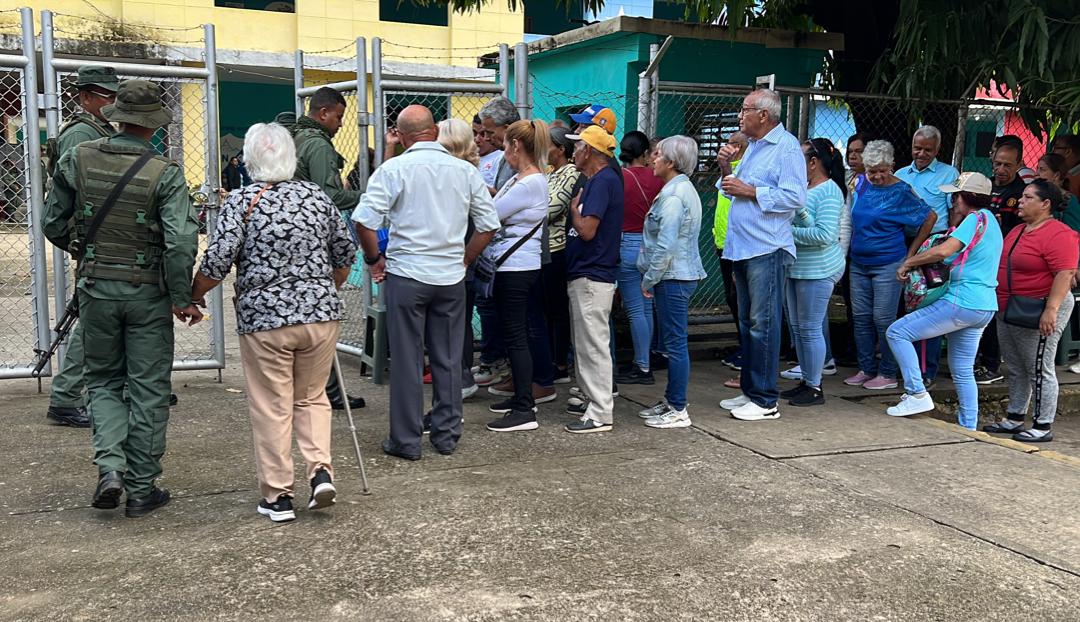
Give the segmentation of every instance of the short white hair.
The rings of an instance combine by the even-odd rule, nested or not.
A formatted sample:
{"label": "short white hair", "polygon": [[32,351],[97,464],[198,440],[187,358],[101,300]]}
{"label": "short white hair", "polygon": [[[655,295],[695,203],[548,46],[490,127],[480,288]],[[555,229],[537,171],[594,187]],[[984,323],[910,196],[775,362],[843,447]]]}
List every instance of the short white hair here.
{"label": "short white hair", "polygon": [[684,135],[677,135],[662,139],[656,147],[663,159],[671,163],[679,173],[690,175],[695,172],[698,164],[698,144],[691,138]]}
{"label": "short white hair", "polygon": [[894,147],[889,141],[883,140],[874,140],[866,144],[862,155],[863,163],[866,168],[874,168],[882,166],[893,166],[895,161],[894,158]]}
{"label": "short white hair", "polygon": [[249,174],[254,181],[273,183],[289,180],[294,177],[296,166],[295,144],[291,134],[282,126],[276,123],[257,123],[249,128],[245,135],[244,148],[244,158]]}
{"label": "short white hair", "polygon": [[746,99],[755,98],[756,106],[767,113],[769,120],[774,123],[778,123],[780,120],[782,105],[780,96],[774,91],[770,89],[758,89],[751,92]]}
{"label": "short white hair", "polygon": [[942,141],[942,137],[940,131],[935,126],[929,125],[925,125],[920,127],[914,132],[913,139],[922,138],[930,139],[934,140],[937,145],[940,146]]}

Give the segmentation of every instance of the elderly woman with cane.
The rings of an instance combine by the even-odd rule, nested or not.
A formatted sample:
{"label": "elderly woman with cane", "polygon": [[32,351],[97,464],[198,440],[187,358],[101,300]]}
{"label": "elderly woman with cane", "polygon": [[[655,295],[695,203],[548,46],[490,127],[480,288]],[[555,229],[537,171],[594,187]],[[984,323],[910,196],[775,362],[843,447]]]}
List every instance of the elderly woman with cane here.
{"label": "elderly woman with cane", "polygon": [[[1023,221],[1006,235],[997,278],[997,295],[999,307],[1005,311],[998,316],[997,330],[1008,371],[1007,383],[1009,399],[1004,420],[984,427],[985,432],[1012,434],[1012,439],[1024,442],[1047,442],[1053,439],[1051,427],[1056,415],[1058,388],[1055,366],[1055,356],[1058,343],[1069,321],[1074,305],[1074,298],[1070,291],[1077,268],[1080,249],[1076,233],[1064,223],[1054,218],[1054,212],[1062,207],[1066,199],[1058,185],[1043,179],[1036,179],[1026,186],[1019,202],[1018,216]],[[1032,428],[1024,429],[1024,423],[1033,389],[1035,396]]]}
{"label": "elderly woman with cane", "polygon": [[311,488],[308,510],[332,506],[336,496],[330,450],[332,410],[324,386],[334,358],[343,304],[336,291],[347,279],[357,249],[336,207],[315,183],[292,181],[296,164],[294,142],[287,130],[276,124],[255,124],[245,135],[244,156],[255,183],[229,193],[193,286],[193,299],[199,300],[225,278],[235,263],[237,267],[235,305],[254,441],[257,476],[262,497],[256,511],[276,522],[293,521],[294,470],[291,449],[293,431],[305,461]]}

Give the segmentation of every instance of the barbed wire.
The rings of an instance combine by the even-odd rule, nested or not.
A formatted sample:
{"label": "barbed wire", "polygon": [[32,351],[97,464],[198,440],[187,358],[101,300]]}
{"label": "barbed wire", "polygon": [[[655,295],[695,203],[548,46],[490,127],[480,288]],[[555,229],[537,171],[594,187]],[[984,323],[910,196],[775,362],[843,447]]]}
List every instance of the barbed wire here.
{"label": "barbed wire", "polygon": [[465,47],[460,47],[456,46],[452,47],[415,46],[411,45],[397,43],[386,39],[382,39],[382,43],[392,45],[403,48],[434,51],[437,50],[482,50],[497,51],[500,44],[496,44],[487,46]]}
{"label": "barbed wire", "polygon": [[124,25],[143,26],[156,30],[182,32],[198,30],[202,30],[203,26],[199,25],[184,27],[161,26],[150,23],[142,22],[126,21],[110,16],[94,5],[87,0],[82,1],[95,9],[105,19],[100,19],[82,15],[77,15],[58,12],[53,12],[54,16],[61,17],[66,17],[83,21],[92,21],[105,24]]}
{"label": "barbed wire", "polygon": [[[353,41],[345,44],[339,47],[334,49],[311,51],[304,50],[304,55],[312,55],[327,54],[341,51],[347,48],[355,47],[356,43],[357,42]],[[353,56],[355,57],[355,52]]]}
{"label": "barbed wire", "polygon": [[285,77],[245,70],[238,69],[219,64],[218,65],[218,70],[230,74],[234,73],[248,75],[292,83],[294,79],[291,77]]}
{"label": "barbed wire", "polygon": [[[355,69],[355,61],[358,55],[354,54],[347,58],[339,59],[318,64],[308,64],[305,60],[304,69],[321,69],[352,62],[354,65],[353,69]],[[306,52],[305,54],[305,58],[306,60]]]}

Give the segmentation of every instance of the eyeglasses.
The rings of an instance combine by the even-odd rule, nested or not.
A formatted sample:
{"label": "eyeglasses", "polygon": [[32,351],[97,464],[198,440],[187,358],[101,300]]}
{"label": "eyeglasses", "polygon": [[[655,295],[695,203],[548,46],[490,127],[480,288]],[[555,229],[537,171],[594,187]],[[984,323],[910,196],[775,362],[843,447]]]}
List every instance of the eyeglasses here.
{"label": "eyeglasses", "polygon": [[740,109],[739,114],[740,116],[748,114],[751,111],[755,111],[760,112],[765,110],[762,108],[745,106]]}

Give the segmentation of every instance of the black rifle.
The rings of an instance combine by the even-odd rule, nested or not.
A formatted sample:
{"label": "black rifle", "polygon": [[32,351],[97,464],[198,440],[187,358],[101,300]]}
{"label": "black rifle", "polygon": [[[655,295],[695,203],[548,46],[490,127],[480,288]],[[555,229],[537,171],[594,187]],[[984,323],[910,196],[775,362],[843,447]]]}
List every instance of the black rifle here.
{"label": "black rifle", "polygon": [[67,337],[79,316],[78,292],[76,291],[68,302],[63,314],[59,319],[54,329],[56,336],[50,345],[48,351],[35,348],[35,354],[39,356],[31,375],[36,378],[40,376],[44,368],[58,349],[60,345]]}

